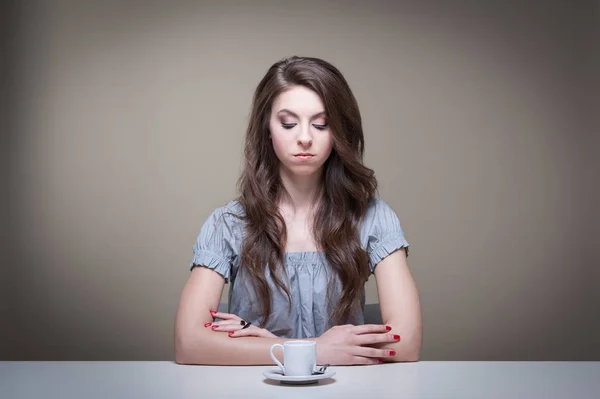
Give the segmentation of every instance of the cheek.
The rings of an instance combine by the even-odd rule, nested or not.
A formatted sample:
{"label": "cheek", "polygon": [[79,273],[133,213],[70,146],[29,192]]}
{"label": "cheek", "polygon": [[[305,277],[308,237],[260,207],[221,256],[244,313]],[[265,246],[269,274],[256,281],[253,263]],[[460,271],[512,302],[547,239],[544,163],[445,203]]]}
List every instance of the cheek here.
{"label": "cheek", "polygon": [[280,137],[276,135],[272,135],[272,142],[273,148],[275,152],[278,157],[282,154],[285,148],[285,144]]}
{"label": "cheek", "polygon": [[323,139],[321,145],[322,151],[328,155],[331,153],[333,145],[333,137],[331,133],[330,133],[323,137]]}
{"label": "cheek", "polygon": [[271,126],[270,130],[271,134],[271,140],[275,154],[279,157],[284,153],[286,148],[287,148],[289,143],[287,143],[285,135],[276,127],[272,125]]}

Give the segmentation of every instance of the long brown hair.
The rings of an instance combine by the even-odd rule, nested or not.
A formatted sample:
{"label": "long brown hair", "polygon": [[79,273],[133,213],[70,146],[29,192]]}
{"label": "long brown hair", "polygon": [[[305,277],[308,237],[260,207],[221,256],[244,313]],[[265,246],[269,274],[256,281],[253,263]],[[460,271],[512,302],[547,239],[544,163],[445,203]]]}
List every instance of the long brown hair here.
{"label": "long brown hair", "polygon": [[[337,68],[325,61],[317,58],[292,56],[273,64],[255,90],[250,118],[246,134],[244,170],[238,183],[240,194],[239,200],[245,211],[246,233],[242,246],[240,267],[244,268],[259,299],[263,326],[268,321],[271,310],[271,293],[265,275],[267,267],[273,281],[287,296],[291,307],[291,295],[282,279],[285,269],[286,226],[278,207],[279,200],[287,194],[280,179],[279,162],[269,138],[269,122],[273,101],[282,92],[294,86],[303,86],[312,90],[319,95],[325,108],[326,118],[333,137],[333,150],[324,165],[323,184],[313,223],[315,241],[341,282],[341,294],[332,312],[331,321],[335,324],[344,323],[355,311],[364,292],[364,286],[369,276],[368,256],[361,246],[359,234],[361,222],[377,189],[377,182],[373,171],[363,164],[364,142],[361,118],[357,102],[345,79]],[[328,294],[329,299],[334,282],[330,279]]]}

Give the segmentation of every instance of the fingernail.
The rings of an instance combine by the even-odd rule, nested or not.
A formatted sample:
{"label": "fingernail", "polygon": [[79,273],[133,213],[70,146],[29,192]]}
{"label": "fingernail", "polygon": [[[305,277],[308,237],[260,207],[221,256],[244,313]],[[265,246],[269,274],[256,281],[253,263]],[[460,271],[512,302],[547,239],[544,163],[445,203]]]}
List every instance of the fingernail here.
{"label": "fingernail", "polygon": [[392,328],[390,326],[386,326],[386,330],[389,331],[391,331]]}
{"label": "fingernail", "polygon": [[214,311],[211,310],[210,313],[214,315],[215,314],[218,312]]}
{"label": "fingernail", "polygon": [[227,334],[230,336],[232,336],[234,333],[234,331],[231,331]]}
{"label": "fingernail", "polygon": [[220,326],[216,325],[213,325],[212,328],[213,330],[218,328]]}
{"label": "fingernail", "polygon": [[389,351],[390,356],[394,356],[396,353],[396,351],[392,350]]}
{"label": "fingernail", "polygon": [[207,327],[211,326],[212,323],[208,322],[210,323],[207,323],[203,326]]}
{"label": "fingernail", "polygon": [[396,340],[400,340],[400,336],[399,335],[395,335],[392,337]]}
{"label": "fingernail", "polygon": [[382,364],[380,363],[384,363],[383,359],[379,359],[379,363]]}

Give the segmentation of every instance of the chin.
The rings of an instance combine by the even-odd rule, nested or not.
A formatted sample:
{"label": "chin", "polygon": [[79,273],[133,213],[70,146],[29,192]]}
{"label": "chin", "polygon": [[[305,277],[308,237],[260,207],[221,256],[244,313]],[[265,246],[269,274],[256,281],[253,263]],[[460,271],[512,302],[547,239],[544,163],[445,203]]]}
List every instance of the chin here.
{"label": "chin", "polygon": [[296,176],[306,177],[314,175],[323,171],[321,167],[309,166],[310,165],[302,166],[294,165],[292,166],[287,168],[289,173]]}
{"label": "chin", "polygon": [[291,169],[292,174],[299,176],[311,176],[317,173],[318,171],[317,169],[311,168],[294,168],[296,169]]}

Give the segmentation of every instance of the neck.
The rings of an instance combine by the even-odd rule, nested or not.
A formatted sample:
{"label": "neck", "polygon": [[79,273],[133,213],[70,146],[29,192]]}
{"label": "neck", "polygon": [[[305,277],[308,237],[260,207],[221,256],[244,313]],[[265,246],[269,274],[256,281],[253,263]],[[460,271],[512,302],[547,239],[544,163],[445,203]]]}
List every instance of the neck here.
{"label": "neck", "polygon": [[296,211],[303,211],[310,210],[314,206],[319,194],[322,183],[322,171],[311,175],[303,176],[294,175],[290,173],[282,168],[280,174],[282,183],[288,195],[282,198],[282,203],[289,205]]}

